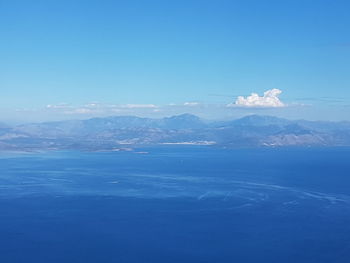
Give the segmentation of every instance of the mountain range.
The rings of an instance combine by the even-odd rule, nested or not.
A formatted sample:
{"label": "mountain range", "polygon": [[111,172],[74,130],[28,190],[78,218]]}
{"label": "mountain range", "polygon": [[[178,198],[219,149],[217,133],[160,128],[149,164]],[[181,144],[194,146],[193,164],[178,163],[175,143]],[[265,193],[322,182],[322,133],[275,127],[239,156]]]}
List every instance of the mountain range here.
{"label": "mountain range", "polygon": [[88,150],[95,151],[128,149],[131,147],[179,144],[204,145],[213,145],[221,147],[259,147],[304,146],[350,146],[350,122],[329,122],[298,120],[290,120],[269,116],[252,115],[229,121],[207,121],[189,113],[175,116],[158,119],[129,116],[117,116],[84,120],[73,120],[53,122],[33,123],[12,126],[0,124],[0,150],[5,151],[11,150],[20,151],[53,150]]}

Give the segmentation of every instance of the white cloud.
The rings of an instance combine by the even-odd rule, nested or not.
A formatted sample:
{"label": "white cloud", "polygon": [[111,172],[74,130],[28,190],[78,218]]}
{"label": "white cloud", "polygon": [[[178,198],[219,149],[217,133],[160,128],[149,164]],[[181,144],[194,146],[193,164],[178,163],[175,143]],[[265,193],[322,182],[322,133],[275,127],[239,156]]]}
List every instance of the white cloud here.
{"label": "white cloud", "polygon": [[279,98],[278,96],[282,93],[282,91],[278,89],[273,89],[265,91],[263,96],[259,96],[257,93],[253,93],[249,96],[245,97],[241,96],[239,96],[235,102],[235,103],[227,105],[229,107],[282,107],[286,106]]}
{"label": "white cloud", "polygon": [[103,107],[103,104],[102,104],[98,102],[92,102],[85,104],[84,107],[91,108]]}
{"label": "white cloud", "polygon": [[62,111],[63,114],[72,115],[84,115],[100,113],[100,111],[96,109],[95,111],[95,109],[83,108],[73,108],[68,110]]}
{"label": "white cloud", "polygon": [[59,104],[49,104],[45,107],[48,109],[64,109],[72,107],[68,104],[66,103],[61,103]]}
{"label": "white cloud", "polygon": [[82,105],[70,105],[65,103],[55,104],[50,104],[46,106],[45,111],[57,114],[74,115],[97,116],[102,116],[114,114],[118,113],[119,114],[138,114],[144,112],[156,112],[160,111],[160,106],[153,104],[108,104],[96,102],[92,102]]}
{"label": "white cloud", "polygon": [[151,109],[157,108],[157,106],[153,104],[125,104],[127,105],[123,105],[119,106],[122,108],[135,109],[149,108],[153,108]]}
{"label": "white cloud", "polygon": [[186,102],[182,105],[187,106],[198,106],[201,104],[197,102]]}

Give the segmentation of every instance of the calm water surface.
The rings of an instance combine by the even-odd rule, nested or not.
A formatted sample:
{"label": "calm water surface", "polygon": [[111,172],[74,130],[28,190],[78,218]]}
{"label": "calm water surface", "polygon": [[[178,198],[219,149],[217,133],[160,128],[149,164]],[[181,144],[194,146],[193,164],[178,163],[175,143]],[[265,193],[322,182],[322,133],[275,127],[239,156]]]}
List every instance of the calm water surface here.
{"label": "calm water surface", "polygon": [[156,263],[173,262],[249,262],[348,263],[350,258],[350,148],[327,148],[241,149],[233,150],[202,147],[171,147],[142,149],[146,154],[131,152],[93,153],[66,152],[35,154],[0,154],[0,263],[111,262],[129,263],[134,262]]}

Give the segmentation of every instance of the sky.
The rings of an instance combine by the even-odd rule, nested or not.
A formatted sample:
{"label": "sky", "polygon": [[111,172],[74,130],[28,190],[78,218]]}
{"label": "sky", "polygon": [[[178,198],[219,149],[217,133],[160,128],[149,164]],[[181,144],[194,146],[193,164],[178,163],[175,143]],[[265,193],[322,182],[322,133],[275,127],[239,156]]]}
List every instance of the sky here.
{"label": "sky", "polygon": [[8,122],[53,120],[115,115],[132,115],[159,117],[188,112],[210,119],[229,119],[251,114],[272,115],[294,119],[329,120],[350,120],[350,15],[350,2],[346,0],[247,0],[241,1],[227,0],[178,0],[174,1],[160,0],[126,1],[90,0],[0,0],[0,121]]}

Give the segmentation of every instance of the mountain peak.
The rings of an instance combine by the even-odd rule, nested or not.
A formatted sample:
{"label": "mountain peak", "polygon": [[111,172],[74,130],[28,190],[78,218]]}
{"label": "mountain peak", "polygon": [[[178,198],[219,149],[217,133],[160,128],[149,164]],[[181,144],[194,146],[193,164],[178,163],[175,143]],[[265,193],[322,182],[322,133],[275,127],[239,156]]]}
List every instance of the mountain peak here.
{"label": "mountain peak", "polygon": [[185,114],[177,115],[169,117],[163,119],[164,121],[165,126],[170,128],[177,129],[196,128],[202,128],[206,126],[204,123],[198,116],[186,113]]}
{"label": "mountain peak", "polygon": [[190,120],[199,120],[201,119],[197,116],[192,114],[187,113],[183,113],[185,114],[176,115],[169,117],[164,118],[167,119],[175,119]]}

